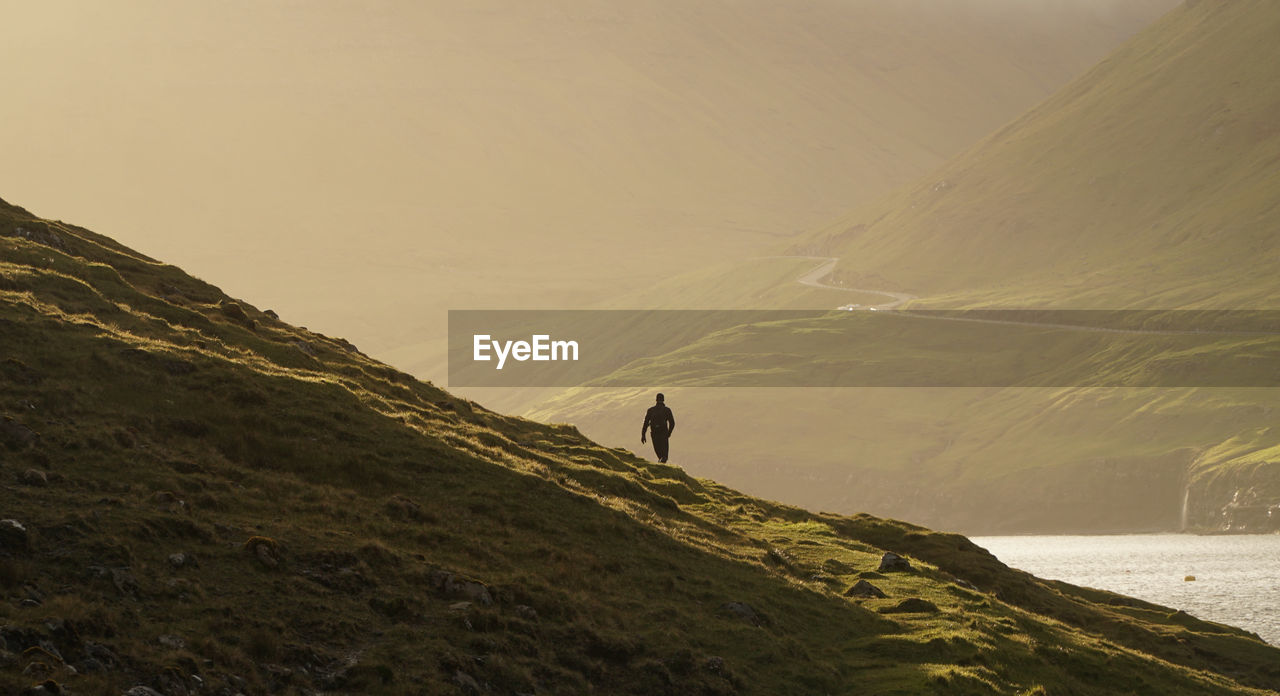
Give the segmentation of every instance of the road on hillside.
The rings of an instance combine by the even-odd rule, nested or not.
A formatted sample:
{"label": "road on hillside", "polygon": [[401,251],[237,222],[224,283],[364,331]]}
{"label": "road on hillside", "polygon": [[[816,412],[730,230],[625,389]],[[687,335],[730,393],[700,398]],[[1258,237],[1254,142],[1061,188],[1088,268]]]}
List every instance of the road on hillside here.
{"label": "road on hillside", "polygon": [[[1219,335],[1275,335],[1273,331],[1214,331],[1190,330],[1125,329],[1042,322],[1036,322],[913,313],[912,317],[922,319],[1022,326],[1033,326],[1078,331],[1127,334],[1194,335],[1206,334]],[[837,310],[862,310],[890,312],[903,304],[919,297],[911,294],[889,291],[846,287],[829,284],[822,280],[831,273],[838,261],[838,257],[791,255],[765,258],[788,258],[820,261],[819,265],[797,278],[796,282],[804,286],[859,293],[880,295],[892,298],[892,302],[874,305],[841,305]]]}

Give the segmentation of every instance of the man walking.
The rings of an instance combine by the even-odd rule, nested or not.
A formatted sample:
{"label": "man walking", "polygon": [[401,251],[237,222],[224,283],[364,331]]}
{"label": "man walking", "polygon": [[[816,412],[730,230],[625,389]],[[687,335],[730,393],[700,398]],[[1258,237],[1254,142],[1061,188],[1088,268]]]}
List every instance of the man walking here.
{"label": "man walking", "polygon": [[641,442],[646,443],[646,430],[652,434],[654,449],[659,461],[663,463],[667,462],[668,454],[669,437],[674,431],[675,423],[672,411],[664,404],[664,396],[661,392],[656,395],[656,404],[648,409],[642,427]]}

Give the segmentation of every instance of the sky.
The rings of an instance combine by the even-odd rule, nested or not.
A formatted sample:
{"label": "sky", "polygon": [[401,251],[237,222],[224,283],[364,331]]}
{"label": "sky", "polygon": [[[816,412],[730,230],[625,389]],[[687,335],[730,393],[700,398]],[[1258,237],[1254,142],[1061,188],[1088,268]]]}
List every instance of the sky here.
{"label": "sky", "polygon": [[185,269],[294,323],[349,338],[372,353],[421,376],[438,377],[444,311],[464,307],[580,306],[715,262],[762,252],[919,176],[1041,99],[1172,5],[1174,0],[815,0],[804,2],[653,0],[636,4],[579,0],[443,2],[300,0],[5,2],[0,38],[0,70],[5,87],[0,196],[39,215],[79,224]]}

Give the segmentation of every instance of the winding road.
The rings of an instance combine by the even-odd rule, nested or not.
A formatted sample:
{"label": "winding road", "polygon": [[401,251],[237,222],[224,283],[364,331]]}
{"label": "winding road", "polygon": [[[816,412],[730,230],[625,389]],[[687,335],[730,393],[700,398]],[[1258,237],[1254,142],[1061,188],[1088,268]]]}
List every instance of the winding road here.
{"label": "winding road", "polygon": [[[865,308],[874,311],[890,310],[918,297],[910,294],[879,290],[851,288],[823,283],[822,279],[829,275],[839,260],[837,257],[798,256],[782,256],[773,258],[797,258],[824,261],[816,267],[798,278],[796,282],[806,286],[852,292],[880,295],[892,298],[892,302],[882,304],[865,306]],[[843,309],[863,308],[855,305],[845,305],[838,308]]]}
{"label": "winding road", "polygon": [[[912,317],[931,320],[1042,327],[1047,328],[1105,333],[1131,334],[1196,335],[1202,334],[1251,336],[1260,335],[1274,335],[1276,331],[1217,331],[1195,330],[1126,329],[1043,322],[1022,321],[934,314],[912,313]],[[797,278],[796,282],[802,285],[819,288],[884,296],[892,298],[892,302],[875,305],[841,305],[838,310],[862,310],[890,312],[905,303],[919,297],[911,294],[890,291],[844,287],[825,283],[822,279],[829,275],[839,261],[839,257],[828,257],[792,255],[767,257],[801,259],[820,261],[819,265]]]}

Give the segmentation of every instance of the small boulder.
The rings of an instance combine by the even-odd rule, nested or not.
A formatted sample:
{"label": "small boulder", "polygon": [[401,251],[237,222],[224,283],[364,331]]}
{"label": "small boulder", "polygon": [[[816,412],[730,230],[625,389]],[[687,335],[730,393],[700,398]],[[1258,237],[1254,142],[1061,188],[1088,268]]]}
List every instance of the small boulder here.
{"label": "small boulder", "polygon": [[880,613],[888,614],[899,613],[935,613],[939,611],[938,607],[933,603],[927,600],[913,597],[904,600],[892,607],[880,608]]}
{"label": "small boulder", "polygon": [[195,556],[187,553],[180,552],[168,555],[168,562],[172,568],[177,569],[188,567],[197,567],[198,563]]}
{"label": "small boulder", "polygon": [[39,223],[45,227],[15,227],[10,235],[25,239],[35,243],[50,247],[65,252],[69,250],[60,235],[49,229],[47,223]]}
{"label": "small boulder", "polygon": [[884,572],[909,572],[915,570],[906,558],[892,552],[886,552],[883,556],[877,571]]}
{"label": "small boulder", "polygon": [[478,681],[470,675],[460,670],[456,670],[452,680],[465,692],[470,693],[480,693],[482,689]]}
{"label": "small boulder", "polygon": [[447,571],[435,570],[429,574],[428,581],[436,592],[444,596],[450,597],[465,598],[483,606],[491,606],[494,602],[492,594],[484,584],[474,580],[468,579]]}
{"label": "small boulder", "polygon": [[276,569],[279,565],[279,546],[275,540],[264,536],[254,536],[247,539],[242,548],[253,557],[264,567],[268,569]]}
{"label": "small boulder", "polygon": [[231,319],[242,323],[247,322],[249,318],[240,305],[233,301],[223,300],[220,304],[219,308],[223,315]]}
{"label": "small boulder", "polygon": [[741,602],[728,602],[720,605],[720,610],[725,613],[736,618],[742,619],[755,626],[761,626],[766,625],[767,619],[748,604]]}
{"label": "small boulder", "polygon": [[874,585],[865,580],[860,580],[844,592],[844,596],[849,597],[872,598],[886,598],[887,596],[884,592]]}
{"label": "small boulder", "polygon": [[25,425],[5,416],[0,422],[0,439],[9,449],[16,450],[29,446],[39,439],[39,435]]}
{"label": "small boulder", "polygon": [[51,679],[47,679],[41,683],[32,686],[20,692],[20,696],[60,696],[67,693],[57,682]]}
{"label": "small boulder", "polygon": [[161,645],[172,650],[180,650],[186,648],[185,640],[179,636],[170,634],[165,634],[158,637],[157,642]]}
{"label": "small boulder", "polygon": [[143,685],[139,685],[131,688],[124,692],[122,696],[163,696],[163,695],[151,688]]}
{"label": "small boulder", "polygon": [[0,550],[6,551],[10,553],[27,553],[30,549],[30,536],[24,525],[13,519],[0,520]]}
{"label": "small boulder", "polygon": [[19,483],[30,486],[37,487],[44,487],[48,485],[49,481],[48,475],[43,471],[36,469],[27,469],[19,475],[18,479]]}
{"label": "small boulder", "polygon": [[973,583],[961,578],[952,578],[952,582],[956,585],[962,588],[975,592],[981,592],[981,589]]}

